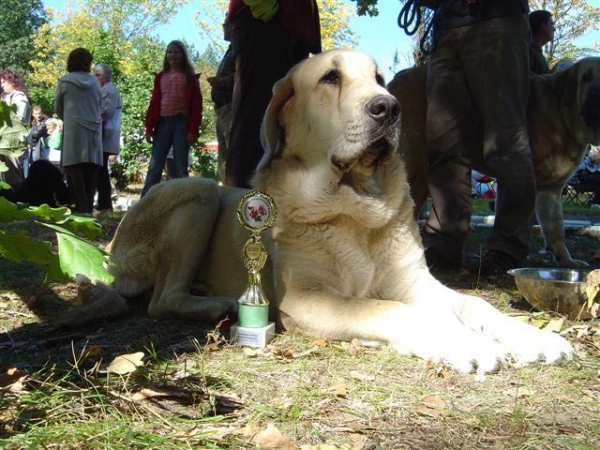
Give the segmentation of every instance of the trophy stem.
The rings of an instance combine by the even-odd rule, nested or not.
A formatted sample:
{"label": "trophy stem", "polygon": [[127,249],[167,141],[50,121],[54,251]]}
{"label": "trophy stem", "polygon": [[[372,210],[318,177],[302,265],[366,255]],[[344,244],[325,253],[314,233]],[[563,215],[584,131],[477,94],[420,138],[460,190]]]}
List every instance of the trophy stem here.
{"label": "trophy stem", "polygon": [[242,327],[259,328],[268,325],[268,317],[269,303],[266,296],[263,291],[261,281],[260,272],[251,269],[248,273],[248,284],[244,292],[238,301],[238,321]]}

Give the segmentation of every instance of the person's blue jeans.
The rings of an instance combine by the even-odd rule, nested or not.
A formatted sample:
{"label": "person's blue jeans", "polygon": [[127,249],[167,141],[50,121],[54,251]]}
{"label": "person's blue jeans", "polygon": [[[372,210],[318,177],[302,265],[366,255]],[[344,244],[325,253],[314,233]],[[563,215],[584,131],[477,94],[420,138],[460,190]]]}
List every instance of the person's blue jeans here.
{"label": "person's blue jeans", "polygon": [[154,131],[152,148],[150,161],[143,189],[141,195],[143,197],[151,187],[160,182],[170,148],[173,147],[174,172],[174,178],[182,178],[188,176],[188,160],[190,147],[187,143],[187,125],[188,117],[181,115],[161,117]]}

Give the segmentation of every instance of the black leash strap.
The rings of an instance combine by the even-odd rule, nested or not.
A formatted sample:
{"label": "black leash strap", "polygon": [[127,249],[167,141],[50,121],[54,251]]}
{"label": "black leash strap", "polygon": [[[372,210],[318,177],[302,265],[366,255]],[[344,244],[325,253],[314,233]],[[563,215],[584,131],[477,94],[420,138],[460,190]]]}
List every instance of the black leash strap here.
{"label": "black leash strap", "polygon": [[433,20],[435,16],[435,12],[428,10],[428,13],[423,14],[420,0],[403,0],[404,4],[399,14],[397,22],[399,27],[404,30],[407,35],[410,36],[414,35],[418,30],[424,17],[427,22],[423,34],[419,42],[420,50],[426,55],[430,55],[433,53],[434,47],[431,37],[431,32],[433,24]]}

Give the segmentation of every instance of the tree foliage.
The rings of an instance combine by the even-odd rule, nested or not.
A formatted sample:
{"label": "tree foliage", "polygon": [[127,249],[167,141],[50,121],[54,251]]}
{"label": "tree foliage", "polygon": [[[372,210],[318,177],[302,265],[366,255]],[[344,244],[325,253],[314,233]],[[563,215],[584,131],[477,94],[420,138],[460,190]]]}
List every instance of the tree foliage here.
{"label": "tree foliage", "polygon": [[84,47],[91,51],[96,62],[102,62],[112,66],[114,76],[144,73],[157,70],[162,62],[164,44],[152,33],[156,26],[166,23],[173,17],[178,8],[189,0],[77,0],[74,6],[68,5],[65,13],[50,10],[52,21],[41,27],[34,39],[36,54],[31,64],[36,71],[31,80],[45,86],[54,86],[57,79],[65,73],[66,60],[69,52],[78,47]]}
{"label": "tree foliage", "polygon": [[11,68],[22,74],[28,74],[32,69],[29,63],[34,53],[34,49],[32,37],[38,29],[48,21],[41,0],[1,0],[0,5],[0,70],[4,68]]}

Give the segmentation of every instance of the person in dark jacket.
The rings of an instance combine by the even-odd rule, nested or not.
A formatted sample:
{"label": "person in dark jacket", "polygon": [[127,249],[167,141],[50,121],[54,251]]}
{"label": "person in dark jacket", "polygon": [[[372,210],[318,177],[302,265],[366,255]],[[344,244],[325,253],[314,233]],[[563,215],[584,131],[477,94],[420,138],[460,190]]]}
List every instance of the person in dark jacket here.
{"label": "person in dark jacket", "polygon": [[529,20],[531,31],[531,42],[529,48],[530,72],[537,74],[546,74],[551,73],[546,59],[543,53],[543,47],[554,38],[554,24],[551,12],[544,10],[537,10],[529,13]]}
{"label": "person in dark jacket", "polygon": [[230,141],[225,164],[225,185],[249,188],[252,175],[263,154],[263,150],[260,139],[260,128],[263,116],[272,96],[272,88],[276,81],[284,77],[290,68],[313,53],[321,52],[321,43],[319,17],[316,0],[230,0],[227,19],[232,23],[231,43],[236,65],[233,98],[233,113]]}
{"label": "person in dark jacket", "polygon": [[483,151],[484,172],[494,174],[498,183],[495,223],[487,242],[487,250],[477,268],[482,275],[498,274],[522,265],[529,252],[530,234],[530,220],[534,208],[535,186],[532,159],[527,130],[526,109],[529,85],[529,6],[527,0],[440,0],[434,21],[434,50],[428,62],[426,139],[430,159],[428,182],[433,205],[424,230],[432,239],[425,253],[429,267],[456,271],[463,266],[462,249],[469,226],[472,203],[470,170],[472,164],[471,155]]}
{"label": "person in dark jacket", "polygon": [[[231,46],[230,44],[218,67],[216,75],[206,79],[211,86],[211,98],[214,104],[216,116],[216,130],[218,145],[218,173],[220,181],[225,182],[225,162],[230,139],[230,135],[232,120],[232,108],[233,92],[235,69],[235,60]],[[224,38],[227,41],[231,41],[231,24],[226,18],[223,24]]]}
{"label": "person in dark jacket", "polygon": [[48,131],[46,125],[46,121],[48,118],[39,105],[35,105],[32,109],[32,113],[31,128],[28,137],[29,151],[30,149],[29,160],[31,162],[41,159],[47,160],[49,157],[49,149],[46,145],[45,140],[48,136]]}

